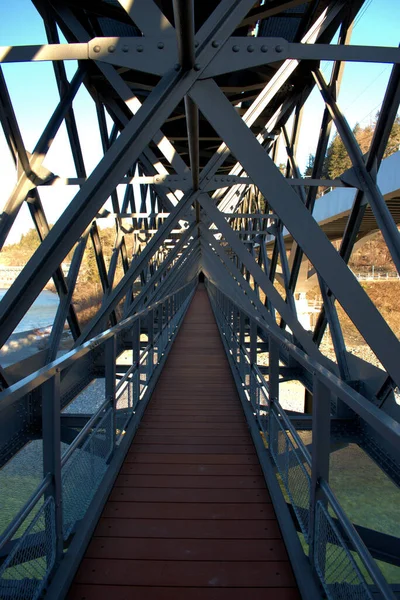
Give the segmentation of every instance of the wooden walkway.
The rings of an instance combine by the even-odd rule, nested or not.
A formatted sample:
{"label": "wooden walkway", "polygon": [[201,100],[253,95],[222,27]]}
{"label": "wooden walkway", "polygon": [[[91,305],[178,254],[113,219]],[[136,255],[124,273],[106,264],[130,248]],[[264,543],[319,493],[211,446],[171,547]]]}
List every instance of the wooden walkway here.
{"label": "wooden walkway", "polygon": [[300,600],[296,584],[248,429],[206,291],[199,286],[167,361],[133,443],[123,465],[69,593],[69,600],[228,600]]}

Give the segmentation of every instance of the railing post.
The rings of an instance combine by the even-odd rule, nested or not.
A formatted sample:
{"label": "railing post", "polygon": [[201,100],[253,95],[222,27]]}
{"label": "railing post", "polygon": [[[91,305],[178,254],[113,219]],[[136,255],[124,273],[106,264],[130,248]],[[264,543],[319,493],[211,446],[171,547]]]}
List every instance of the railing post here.
{"label": "railing post", "polygon": [[133,322],[132,333],[132,365],[137,364],[136,374],[133,370],[132,383],[132,390],[133,404],[132,408],[134,409],[140,397],[140,316]]}
{"label": "railing post", "polygon": [[242,348],[244,348],[245,340],[245,322],[246,318],[244,313],[240,310],[239,319],[239,352],[240,354],[239,358],[240,362],[240,375],[243,382],[244,382],[244,375],[245,377],[244,371],[245,357],[242,352]]}
{"label": "railing post", "polygon": [[116,414],[117,410],[116,403],[116,336],[112,335],[105,343],[105,389],[106,397],[112,410],[112,428],[111,432],[112,440],[111,444],[112,450],[110,458],[112,455],[115,447],[116,437]]}
{"label": "railing post", "polygon": [[152,375],[154,364],[154,311],[150,310],[148,314],[148,326],[147,324],[148,332],[148,343],[149,347],[148,356],[148,371],[147,382],[149,381]]}
{"label": "railing post", "polygon": [[269,375],[269,380],[268,384],[270,400],[275,401],[275,400],[279,401],[279,345],[273,336],[269,335],[268,339],[269,361],[268,373]]}
{"label": "railing post", "polygon": [[[42,401],[42,427],[43,449],[43,468],[44,476],[50,474],[53,481],[45,493],[45,498],[53,497],[55,508],[55,536],[56,540],[55,557],[55,566],[59,563],[63,555],[63,520],[62,497],[61,462],[61,426],[60,403],[60,373],[57,368],[56,374],[43,384]],[[46,529],[46,537],[51,534],[52,528],[52,524],[48,522],[48,518],[45,517]]]}
{"label": "railing post", "polygon": [[238,331],[238,311],[236,306],[234,305],[233,309],[232,330],[232,348],[235,365],[236,369],[237,368],[238,358],[237,335]]}
{"label": "railing post", "polygon": [[254,366],[257,366],[257,324],[255,320],[251,319],[250,322],[250,372],[250,382],[249,380],[250,388],[250,401],[252,405],[254,411],[256,408],[256,384],[254,370]]}
{"label": "railing post", "polygon": [[318,501],[323,499],[324,495],[320,487],[320,480],[329,481],[330,434],[331,402],[331,392],[315,373],[313,379],[313,401],[312,424],[312,462],[311,485],[310,507],[309,520],[309,538],[310,550],[309,554],[312,566],[315,562],[316,530],[316,505]]}
{"label": "railing post", "polygon": [[279,346],[273,335],[268,335],[268,355],[269,359],[268,374],[268,387],[269,395],[268,418],[268,443],[270,451],[273,439],[272,427],[273,419],[272,414],[275,401],[279,401]]}
{"label": "railing post", "polygon": [[162,335],[163,315],[163,309],[161,303],[157,308],[157,331],[158,335],[157,350],[157,360],[159,363],[162,350],[162,340],[161,333]]}

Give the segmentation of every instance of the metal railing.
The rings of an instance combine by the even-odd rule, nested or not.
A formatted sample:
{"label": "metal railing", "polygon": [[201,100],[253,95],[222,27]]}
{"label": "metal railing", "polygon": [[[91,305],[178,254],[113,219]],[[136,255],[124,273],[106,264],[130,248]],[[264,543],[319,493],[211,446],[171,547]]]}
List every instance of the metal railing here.
{"label": "metal railing", "polygon": [[[381,598],[394,600],[395,596],[376,563],[335,496],[328,482],[329,472],[331,392],[335,394],[378,431],[386,431],[386,437],[399,447],[400,439],[398,424],[382,414],[363,397],[309,357],[283,335],[273,330],[260,318],[255,317],[237,305],[214,284],[206,279],[206,285],[217,322],[228,357],[234,369],[242,401],[250,404],[252,416],[264,440],[263,451],[272,459],[281,494],[280,502],[286,502],[290,504],[294,521],[302,534],[302,548],[307,556],[310,568],[317,576],[329,600]],[[292,357],[312,374],[313,382],[312,447],[311,455],[278,400],[280,352]],[[269,374],[267,382],[257,365],[257,349],[259,331],[267,335],[268,342]]]}
{"label": "metal railing", "polygon": [[[125,435],[137,425],[138,407],[149,399],[155,376],[160,370],[195,290],[197,279],[188,284],[146,309],[124,321],[9,388],[0,395],[0,412],[30,393],[40,390],[42,396],[43,479],[37,489],[8,526],[0,538],[0,556],[6,557],[0,567],[0,598],[10,600],[36,600],[41,597],[49,581],[63,558],[103,479],[113,455],[117,452]],[[105,399],[62,454],[60,427],[61,418],[60,381],[64,371],[91,353],[97,352],[104,349],[105,387]],[[120,379],[116,380],[117,338],[129,334],[132,363]]]}

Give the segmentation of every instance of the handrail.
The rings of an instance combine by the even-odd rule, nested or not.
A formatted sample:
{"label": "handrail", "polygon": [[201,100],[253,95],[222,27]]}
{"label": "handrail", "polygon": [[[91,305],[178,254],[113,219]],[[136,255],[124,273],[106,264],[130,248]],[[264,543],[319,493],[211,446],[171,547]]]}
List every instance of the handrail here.
{"label": "handrail", "polygon": [[[319,439],[330,430],[330,402],[318,402],[319,394],[324,394],[340,385],[341,398],[356,395],[357,400],[362,396],[338,380],[335,375],[328,372],[290,342],[275,332],[267,324],[238,305],[215,285],[207,280],[207,284],[217,320],[226,345],[228,358],[236,369],[243,387],[241,392],[254,408],[254,398],[257,408],[252,414],[265,435],[269,445],[263,448],[273,460],[292,504],[295,516],[310,547],[309,558],[310,564],[315,570],[329,598],[338,598],[335,594],[331,597],[331,586],[338,585],[325,574],[325,561],[330,564],[337,559],[327,551],[329,544],[336,544],[346,552],[349,566],[355,578],[352,584],[358,586],[370,598],[369,585],[351,554],[352,549],[357,555],[385,600],[394,600],[394,595],[388,583],[328,484],[329,471],[325,459],[320,453],[329,455],[329,444]],[[250,358],[254,349],[249,352],[245,346],[245,337],[240,334],[244,317],[258,326],[250,325],[250,348],[255,348],[259,327],[268,333],[268,339],[281,344],[311,372],[314,378],[314,392],[317,396],[318,408],[313,416],[313,450],[312,457],[277,398],[271,400],[269,388],[257,366]],[[327,537],[326,527],[336,527],[332,522],[329,526],[330,516],[325,507],[326,502],[330,505],[347,539],[343,538],[338,529],[332,540]],[[261,405],[257,404],[258,396],[251,379],[253,373],[257,387],[262,389],[267,401],[265,409],[267,430],[259,414]],[[302,458],[308,466],[308,472],[302,469],[290,477],[289,473],[293,466],[301,465]],[[276,420],[283,423],[280,430],[285,441],[278,443],[274,424]],[[275,371],[270,372],[275,379],[269,381],[273,390],[279,381],[279,374]],[[389,438],[397,444],[399,438],[396,429]],[[345,588],[347,584],[345,574],[340,584]],[[241,354],[247,365],[243,371]],[[326,387],[320,389],[322,380]],[[383,420],[381,428],[388,424]],[[282,490],[281,501],[285,501]],[[296,483],[300,476],[302,483]],[[250,372],[250,382],[246,379]],[[321,526],[321,519],[326,521]],[[294,454],[297,458],[292,462]]]}
{"label": "handrail", "polygon": [[[50,545],[54,562],[44,575],[38,577],[35,595],[40,592],[64,553],[63,545],[88,509],[106,471],[110,468],[113,474],[119,459],[113,460],[120,446],[117,430],[132,437],[155,382],[159,368],[164,362],[195,289],[197,278],[192,278],[188,283],[175,290],[140,312],[128,318],[67,354],[15,384],[0,394],[0,411],[36,388],[45,384],[42,397],[43,463],[46,476],[0,537],[0,549],[4,548],[25,521],[44,494],[48,495],[44,508],[50,505],[50,513],[39,512],[16,540],[4,563],[0,567],[0,587],[6,585],[12,572],[5,574],[8,569],[13,568],[14,561],[26,562],[25,557],[26,540],[30,540],[32,527],[37,527],[36,520],[44,516],[46,524],[44,538],[38,541],[34,535],[31,542],[37,545],[39,555],[31,560],[41,559],[41,552],[47,553],[42,544]],[[62,371],[103,343],[107,343],[105,350],[105,399],[68,446],[67,450],[61,456],[61,432],[60,379]],[[132,392],[135,402],[119,409],[117,393],[127,378],[117,386],[115,380],[117,355],[115,337],[121,332],[131,328],[135,323],[139,323],[132,337],[133,363],[130,373],[145,363],[145,381],[138,379],[133,383]],[[140,347],[141,318],[143,326],[151,328],[151,338],[144,348]],[[153,332],[155,312],[163,318],[157,320],[158,332]],[[77,491],[74,487],[78,476],[80,482],[78,503],[75,497]],[[157,363],[151,358],[157,343]],[[141,409],[136,408],[140,399]],[[162,306],[166,306],[165,316]]]}
{"label": "handrail", "polygon": [[[250,319],[256,322],[258,326],[274,338],[276,342],[285,348],[293,357],[299,363],[306,368],[308,372],[318,377],[336,396],[342,400],[353,410],[396,447],[400,449],[400,424],[387,414],[382,412],[379,408],[372,404],[361,394],[340,379],[334,374],[311,358],[302,350],[273,328],[260,317],[251,314],[244,308],[240,307],[240,310]],[[212,283],[220,292],[225,295],[214,283]]]}
{"label": "handrail", "polygon": [[105,409],[110,403],[107,398],[95,413],[91,417],[79,433],[74,439],[68,447],[65,453],[61,457],[61,467],[63,467],[66,463],[74,451],[82,442],[87,436],[92,428],[94,424],[98,419]]}
{"label": "handrail", "polygon": [[62,356],[12,385],[8,388],[0,392],[0,412],[9,406],[11,402],[19,399],[37,387],[50,379],[58,372],[72,365],[78,359],[87,354],[92,350],[102,344],[113,336],[131,327],[134,322],[156,308],[168,299],[192,284],[189,282],[145,309],[123,320],[113,327],[105,331]]}

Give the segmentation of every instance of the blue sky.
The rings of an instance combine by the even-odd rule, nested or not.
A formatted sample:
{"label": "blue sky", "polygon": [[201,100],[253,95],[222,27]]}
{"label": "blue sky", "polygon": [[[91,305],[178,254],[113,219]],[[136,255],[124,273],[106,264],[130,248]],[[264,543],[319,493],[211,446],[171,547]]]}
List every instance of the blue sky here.
{"label": "blue sky", "polygon": [[[27,150],[32,151],[58,101],[58,95],[51,63],[2,65]],[[364,126],[372,121],[381,104],[390,72],[390,65],[347,63],[345,68],[339,103],[352,127],[358,122]],[[363,8],[356,20],[351,43],[359,45],[399,46],[400,0],[366,0]],[[45,33],[40,17],[29,0],[14,0],[10,3],[0,2],[0,45],[21,45],[46,43]],[[87,170],[89,174],[101,156],[94,106],[83,87],[79,92],[74,103]],[[302,132],[299,140],[298,159],[301,169],[305,167],[309,153],[314,153],[323,110],[323,104],[318,91],[314,90],[305,107]],[[70,153],[67,147],[65,127],[62,126],[44,163],[49,168],[61,176],[74,177],[75,173]],[[68,201],[77,192],[76,188],[65,189],[59,187],[45,190],[41,187],[41,194],[49,221],[54,222],[65,208]],[[15,182],[15,173],[3,135],[0,130],[0,176],[2,183],[0,191],[0,205],[4,204]],[[13,228],[11,240],[16,241],[23,230],[31,226],[25,207]],[[66,63],[69,77],[74,73],[76,63]],[[327,78],[330,72],[330,64],[322,64],[322,70]]]}

